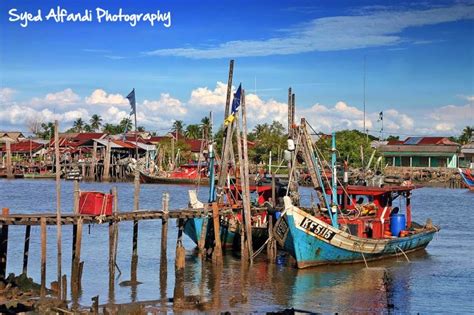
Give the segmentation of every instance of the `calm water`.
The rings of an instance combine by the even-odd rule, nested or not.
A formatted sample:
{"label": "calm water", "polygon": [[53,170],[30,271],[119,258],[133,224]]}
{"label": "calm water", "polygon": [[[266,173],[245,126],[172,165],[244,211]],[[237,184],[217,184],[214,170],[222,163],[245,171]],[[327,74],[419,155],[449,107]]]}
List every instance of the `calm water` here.
{"label": "calm water", "polygon": [[[211,304],[210,309],[230,310],[240,312],[273,311],[291,307],[318,312],[368,312],[383,313],[393,311],[397,313],[474,313],[474,307],[474,240],[472,222],[474,207],[474,193],[459,189],[423,188],[415,191],[412,200],[415,221],[422,223],[429,217],[443,228],[426,250],[410,255],[410,263],[401,258],[369,263],[369,269],[362,265],[314,268],[302,271],[293,268],[286,257],[279,257],[277,264],[267,264],[262,256],[247,270],[242,269],[240,261],[228,253],[225,257],[223,268],[220,272],[208,262],[203,263],[195,255],[193,242],[185,236],[186,263],[184,291],[186,295],[200,295]],[[143,283],[132,292],[132,288],[118,286],[119,282],[130,279],[130,259],[132,248],[132,225],[128,221],[120,224],[117,262],[122,272],[115,286],[115,303],[160,300],[160,291],[166,292],[167,297],[172,297],[175,285],[174,266],[174,249],[177,233],[174,222],[169,225],[168,280],[160,286],[160,221],[145,221],[140,223],[139,246],[138,280]],[[81,258],[85,261],[80,304],[91,305],[91,297],[100,295],[100,303],[108,302],[108,225],[91,225],[85,226]],[[0,180],[0,207],[9,207],[11,213],[54,212],[56,200],[54,180]],[[140,209],[160,209],[162,192],[170,192],[170,209],[187,206],[187,186],[141,185]],[[10,227],[10,233],[7,272],[21,273],[24,227]],[[133,205],[133,185],[129,183],[106,184],[98,183],[81,183],[81,190],[107,191],[115,184],[119,189],[119,210],[131,210]],[[40,282],[40,240],[39,227],[33,227],[31,232],[29,273],[36,281]],[[48,227],[48,245],[47,282],[56,280],[56,227]],[[72,228],[66,225],[63,229],[63,271],[69,275],[71,260],[71,248]],[[62,212],[72,212],[72,182],[62,182]],[[309,205],[311,189],[302,189],[303,202]],[[202,188],[199,192],[202,200],[206,200],[207,190]]]}

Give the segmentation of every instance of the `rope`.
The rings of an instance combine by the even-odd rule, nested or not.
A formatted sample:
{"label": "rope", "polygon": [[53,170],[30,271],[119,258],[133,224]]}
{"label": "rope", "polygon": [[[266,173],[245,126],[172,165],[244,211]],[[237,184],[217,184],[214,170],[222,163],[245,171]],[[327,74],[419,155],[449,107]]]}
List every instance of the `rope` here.
{"label": "rope", "polygon": [[404,251],[398,246],[397,245],[396,249],[399,249],[405,257],[407,261],[407,262],[411,262],[410,261],[408,257]]}

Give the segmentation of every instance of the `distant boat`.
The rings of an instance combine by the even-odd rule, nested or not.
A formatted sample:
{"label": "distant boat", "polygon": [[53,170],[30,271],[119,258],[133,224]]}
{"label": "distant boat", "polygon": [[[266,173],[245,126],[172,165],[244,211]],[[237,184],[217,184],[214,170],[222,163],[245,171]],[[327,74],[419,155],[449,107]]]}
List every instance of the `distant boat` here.
{"label": "distant boat", "polygon": [[[281,217],[277,222],[274,229],[274,236],[280,244],[286,250],[296,259],[297,267],[302,268],[326,264],[357,263],[385,258],[404,254],[417,250],[425,248],[433,238],[434,234],[439,231],[439,227],[432,225],[430,220],[423,226],[411,221],[410,191],[415,187],[405,187],[401,186],[387,187],[348,186],[346,190],[351,199],[351,205],[343,215],[338,218],[338,226],[332,225],[328,212],[320,211],[316,214],[292,205],[290,197],[284,197],[285,208]],[[392,207],[392,201],[399,197],[405,197],[408,201],[404,214],[399,214],[397,207]],[[364,205],[356,201],[361,199],[373,201]],[[343,190],[339,187],[338,195],[342,198]]]}
{"label": "distant boat", "polygon": [[210,181],[207,172],[207,166],[203,165],[199,166],[198,164],[184,164],[178,168],[173,171],[169,172],[165,172],[159,175],[148,174],[140,170],[140,179],[141,183],[169,184],[194,184],[209,185]]}
{"label": "distant boat", "polygon": [[460,168],[458,169],[464,184],[465,184],[470,191],[474,191],[474,175],[470,169],[462,169]]}

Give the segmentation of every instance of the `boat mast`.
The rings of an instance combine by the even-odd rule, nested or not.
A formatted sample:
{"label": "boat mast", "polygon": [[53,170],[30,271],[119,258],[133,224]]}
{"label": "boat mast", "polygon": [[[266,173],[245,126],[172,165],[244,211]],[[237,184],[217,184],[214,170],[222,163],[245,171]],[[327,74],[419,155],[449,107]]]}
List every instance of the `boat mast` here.
{"label": "boat mast", "polygon": [[331,162],[332,170],[332,200],[331,209],[327,210],[331,211],[331,215],[332,225],[336,228],[338,228],[337,213],[338,206],[337,195],[337,181],[336,158],[336,134],[334,131],[332,134]]}
{"label": "boat mast", "polygon": [[210,182],[209,197],[209,203],[211,203],[215,201],[215,191],[214,184],[215,186],[214,161],[215,157],[214,153],[213,142],[212,127],[213,121],[212,110],[210,113],[210,121],[209,136],[208,134],[209,140],[209,178]]}

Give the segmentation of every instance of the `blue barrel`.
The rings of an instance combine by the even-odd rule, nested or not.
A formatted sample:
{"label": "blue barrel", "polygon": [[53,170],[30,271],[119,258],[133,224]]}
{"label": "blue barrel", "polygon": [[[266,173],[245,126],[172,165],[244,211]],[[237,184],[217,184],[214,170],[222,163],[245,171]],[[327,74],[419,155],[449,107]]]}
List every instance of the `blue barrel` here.
{"label": "blue barrel", "polygon": [[404,230],[405,230],[406,224],[406,219],[404,214],[393,214],[390,218],[390,230],[392,234],[392,235],[398,237],[401,231]]}

